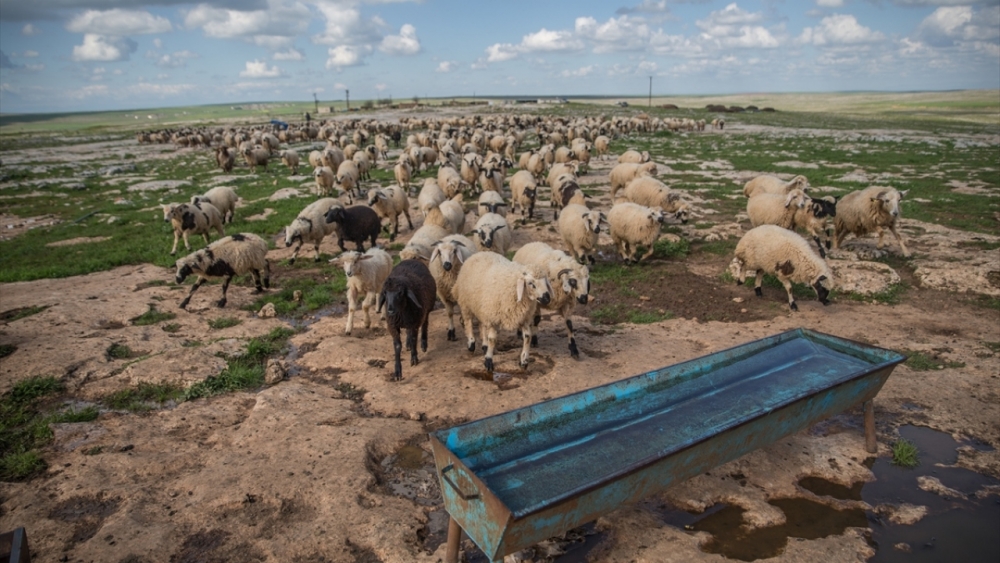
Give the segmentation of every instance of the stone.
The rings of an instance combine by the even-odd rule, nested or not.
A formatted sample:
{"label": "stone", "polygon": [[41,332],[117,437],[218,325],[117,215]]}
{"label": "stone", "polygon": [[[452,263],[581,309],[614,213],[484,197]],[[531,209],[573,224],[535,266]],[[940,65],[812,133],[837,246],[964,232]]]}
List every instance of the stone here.
{"label": "stone", "polygon": [[265,383],[268,385],[274,385],[284,380],[287,373],[287,369],[283,361],[272,358],[267,361],[265,372]]}
{"label": "stone", "polygon": [[267,303],[262,307],[258,313],[258,317],[263,318],[272,318],[276,316],[276,310],[273,303]]}

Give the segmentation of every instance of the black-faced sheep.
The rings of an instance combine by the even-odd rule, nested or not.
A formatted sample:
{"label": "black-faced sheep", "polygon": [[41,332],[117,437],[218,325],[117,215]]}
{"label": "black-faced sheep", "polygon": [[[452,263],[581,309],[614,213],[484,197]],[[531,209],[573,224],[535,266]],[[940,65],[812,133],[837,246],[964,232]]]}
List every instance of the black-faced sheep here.
{"label": "black-faced sheep", "polygon": [[183,237],[185,249],[190,250],[189,234],[200,234],[205,238],[205,243],[209,244],[209,233],[214,229],[220,237],[225,236],[222,217],[217,208],[208,203],[184,203],[182,204],[172,204],[163,206],[165,221],[169,221],[172,225],[174,237],[173,245],[170,254],[175,256],[179,238]]}
{"label": "black-faced sheep", "polygon": [[376,212],[366,205],[358,205],[346,208],[335,207],[326,212],[325,219],[326,223],[336,223],[335,231],[338,236],[338,244],[341,250],[346,252],[345,241],[352,241],[356,246],[356,250],[364,252],[364,242],[367,238],[373,247],[381,230],[381,222]]}
{"label": "black-faced sheep", "polygon": [[[613,241],[622,259],[627,263],[640,261],[652,255],[654,250],[654,245],[660,234],[660,229],[664,216],[660,208],[651,208],[628,202],[624,202],[614,205],[608,214],[609,230]],[[637,260],[633,258],[640,244],[647,248],[645,254]]]}
{"label": "black-faced sheep", "polygon": [[495,191],[484,191],[480,196],[478,202],[478,215],[483,215],[487,213],[495,213],[506,218],[507,214],[507,205],[500,193]]}
{"label": "black-faced sheep", "polygon": [[227,302],[227,292],[230,281],[235,276],[251,273],[255,284],[255,293],[259,293],[269,286],[270,274],[269,262],[266,257],[269,245],[260,237],[251,233],[239,233],[216,241],[205,248],[177,260],[175,282],[181,284],[190,274],[198,274],[198,279],[180,305],[183,310],[189,303],[192,295],[207,279],[223,278],[222,297],[217,303],[218,308],[224,307]]}
{"label": "black-faced sheep", "polygon": [[512,243],[512,233],[505,218],[495,213],[486,213],[480,217],[475,226],[471,235],[477,250],[481,252],[488,251],[504,255]]}
{"label": "black-faced sheep", "polygon": [[835,230],[833,245],[835,249],[839,248],[847,234],[852,233],[858,237],[873,232],[878,234],[877,248],[881,249],[884,245],[885,228],[889,230],[899,243],[901,252],[904,257],[909,257],[910,254],[896,229],[896,225],[900,215],[900,204],[902,197],[908,192],[886,187],[873,186],[863,190],[850,193],[844,196],[837,202],[834,222]]}
{"label": "black-faced sheep", "polygon": [[832,273],[826,262],[811,249],[806,240],[795,232],[773,225],[763,225],[746,232],[737,245],[734,259],[731,265],[737,284],[742,284],[747,276],[755,276],[755,292],[758,297],[762,297],[761,285],[764,273],[775,275],[786,289],[789,305],[792,310],[798,310],[792,291],[792,282],[808,284],[814,288],[820,301],[825,305],[829,303],[828,296],[833,283]]}
{"label": "black-faced sheep", "polygon": [[208,203],[214,206],[223,217],[223,223],[231,223],[234,217],[238,196],[232,188],[224,186],[220,186],[211,189],[202,196],[192,196],[191,201],[192,204],[203,203]]}
{"label": "black-faced sheep", "polygon": [[384,188],[371,188],[368,193],[368,205],[374,209],[381,219],[389,218],[388,228],[390,232],[389,242],[393,242],[398,234],[399,222],[398,216],[404,214],[411,232],[413,227],[409,212],[409,200],[404,189],[396,185]]}
{"label": "black-faced sheep", "polygon": [[[557,312],[564,319],[568,334],[570,355],[574,358],[579,358],[579,351],[576,344],[570,315],[574,310],[576,303],[585,304],[589,301],[589,271],[587,267],[578,263],[563,251],[557,250],[542,242],[532,242],[521,247],[512,258],[514,262],[543,269],[547,274],[552,290],[552,296],[550,302],[541,308]],[[539,325],[541,318],[540,311],[536,311],[533,321],[534,328]],[[537,327],[532,335],[532,346],[537,346]]]}
{"label": "black-faced sheep", "polygon": [[[378,297],[393,267],[392,257],[384,250],[373,247],[363,254],[355,251],[347,251],[331,261],[342,264],[347,280],[348,315],[344,333],[349,336],[353,330],[355,313],[360,296],[364,295],[362,306],[364,317],[364,325],[367,330],[371,327],[370,309],[374,303],[378,305]],[[376,306],[376,311],[381,309]]]}
{"label": "black-faced sheep", "polygon": [[421,348],[426,353],[429,314],[434,306],[436,291],[435,281],[427,266],[417,260],[402,260],[392,271],[383,285],[377,313],[384,306],[386,310],[387,328],[393,340],[395,361],[393,379],[397,381],[402,379],[401,351],[402,346],[400,333],[402,329],[407,329],[406,344],[411,353],[411,366],[418,365],[417,346],[417,331],[420,330]]}
{"label": "black-faced sheep", "polygon": [[437,295],[444,305],[448,316],[448,325],[447,340],[452,341],[457,340],[454,322],[454,310],[457,302],[452,290],[462,266],[467,258],[476,252],[473,242],[464,236],[455,234],[445,237],[433,245],[434,249],[431,254],[428,265],[432,275],[436,281]]}
{"label": "black-faced sheep", "polygon": [[315,251],[315,261],[320,261],[320,245],[323,239],[335,231],[335,225],[325,220],[326,214],[335,207],[343,207],[339,200],[332,198],[322,198],[304,208],[297,217],[285,230],[285,244],[286,248],[298,242],[288,263],[293,265],[301,248],[306,243],[313,243]]}
{"label": "black-faced sheep", "polygon": [[558,221],[558,230],[569,251],[578,262],[594,264],[595,260],[593,253],[598,241],[601,223],[606,223],[606,219],[603,214],[596,210],[591,210],[584,205],[572,204],[566,206],[563,210]]}

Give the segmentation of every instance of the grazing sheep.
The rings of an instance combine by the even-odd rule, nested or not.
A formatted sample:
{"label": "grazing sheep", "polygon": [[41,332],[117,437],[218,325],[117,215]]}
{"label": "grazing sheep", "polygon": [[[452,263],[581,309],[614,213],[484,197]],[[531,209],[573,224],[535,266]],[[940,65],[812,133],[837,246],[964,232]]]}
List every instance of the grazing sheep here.
{"label": "grazing sheep", "polygon": [[[572,322],[569,317],[573,311],[576,303],[585,304],[589,301],[589,268],[578,263],[563,251],[557,250],[542,242],[532,242],[521,247],[513,257],[514,262],[542,269],[547,272],[547,277],[550,281],[552,292],[552,299],[542,308],[557,312],[564,319],[567,329],[569,341],[568,347],[572,358],[579,358],[579,352],[575,341]],[[534,327],[538,326],[541,319],[540,311],[536,311],[533,322]],[[531,346],[537,346],[537,327],[532,336]]]}
{"label": "grazing sheep", "polygon": [[[350,335],[353,329],[355,313],[360,296],[364,295],[362,306],[364,317],[364,325],[367,330],[371,327],[370,309],[374,301],[378,305],[378,297],[382,290],[383,284],[388,277],[393,267],[393,261],[390,255],[383,250],[373,246],[365,253],[349,251],[342,254],[329,262],[339,262],[343,267],[347,280],[348,315],[345,330],[345,335]],[[380,306],[375,308],[380,311]]]}
{"label": "grazing sheep", "polygon": [[347,160],[348,160],[343,151],[339,148],[334,146],[332,147],[327,147],[321,154],[321,161],[322,165],[328,167],[333,171],[337,171],[342,163]]}
{"label": "grazing sheep", "polygon": [[512,242],[512,234],[509,226],[504,217],[494,213],[486,213],[480,217],[472,232],[472,239],[478,251],[482,252],[489,251],[505,255]]}
{"label": "grazing sheep", "polygon": [[187,307],[193,294],[208,278],[224,278],[222,289],[222,297],[217,303],[218,308],[224,307],[227,302],[227,292],[230,281],[235,276],[251,273],[255,284],[255,293],[259,293],[269,287],[270,269],[266,256],[268,249],[267,242],[257,235],[249,233],[241,233],[222,238],[204,248],[177,260],[175,282],[180,285],[192,273],[198,274],[198,278],[180,305],[181,310]]}
{"label": "grazing sheep", "polygon": [[314,150],[310,152],[308,159],[309,165],[315,168],[323,165],[322,151]]}
{"label": "grazing sheep", "polygon": [[467,186],[456,169],[450,166],[443,165],[439,168],[437,176],[437,182],[442,191],[447,197],[451,198],[464,191]]}
{"label": "grazing sheep", "polygon": [[760,194],[770,193],[771,194],[787,194],[796,189],[802,190],[804,193],[809,187],[808,181],[804,176],[799,175],[786,182],[772,175],[762,175],[754,178],[749,181],[744,185],[743,191],[744,197],[751,198]]}
{"label": "grazing sheep", "polygon": [[427,335],[429,314],[434,306],[436,291],[435,281],[427,266],[416,260],[404,260],[394,267],[382,286],[377,313],[385,306],[387,314],[387,328],[393,340],[395,361],[393,381],[402,380],[401,351],[402,346],[400,334],[403,328],[407,331],[406,344],[411,353],[411,366],[418,365],[417,346],[417,332],[419,328],[422,351],[427,352]]}
{"label": "grazing sheep", "polygon": [[577,155],[575,150],[565,146],[561,146],[556,149],[554,157],[554,161],[557,163],[568,163],[571,161],[577,160]]}
{"label": "grazing sheep", "polygon": [[476,251],[473,242],[465,236],[456,234],[445,237],[435,244],[428,263],[430,271],[436,282],[437,292],[438,297],[444,305],[448,316],[448,325],[447,340],[452,341],[457,340],[454,322],[454,309],[457,304],[452,289],[463,264]]}
{"label": "grazing sheep", "polygon": [[398,186],[409,194],[409,190],[412,173],[412,169],[408,161],[401,159],[394,167],[394,176]]}
{"label": "grazing sheep", "polygon": [[252,148],[248,147],[243,149],[244,160],[255,174],[258,166],[263,166],[265,172],[267,171],[268,161],[271,153],[266,149],[260,148]]}
{"label": "grazing sheep", "polygon": [[280,152],[282,163],[290,169],[293,175],[298,175],[299,157],[298,152],[290,148]]}
{"label": "grazing sheep", "polygon": [[512,195],[511,199],[513,207],[520,207],[522,224],[526,222],[525,211],[527,211],[527,218],[532,218],[537,196],[537,183],[532,173],[526,170],[521,170],[514,174],[510,181],[510,186]]}
{"label": "grazing sheep", "polygon": [[558,223],[558,230],[569,251],[578,262],[594,264],[595,260],[593,252],[597,245],[600,229],[600,224],[608,222],[603,214],[596,210],[590,210],[585,205],[571,204],[563,208]]}
{"label": "grazing sheep", "polygon": [[359,182],[360,180],[359,171],[356,163],[351,160],[346,160],[340,164],[337,170],[336,180],[341,189],[348,194],[349,203],[353,203],[353,196],[356,189],[359,196],[361,195]]}
{"label": "grazing sheep", "polygon": [[648,151],[642,151],[641,153],[631,149],[624,152],[618,159],[618,163],[642,163],[650,161],[650,155]]}
{"label": "grazing sheep", "polygon": [[358,180],[370,180],[370,169],[372,166],[371,160],[367,151],[358,151],[353,155],[352,159],[356,166],[358,171]]}
{"label": "grazing sheep", "polygon": [[413,235],[405,247],[401,250],[399,255],[401,259],[416,259],[429,260],[434,245],[452,233],[439,226],[435,225],[422,225]]}
{"label": "grazing sheep", "polygon": [[818,300],[825,305],[829,304],[828,295],[833,286],[833,276],[827,263],[814,252],[804,238],[792,231],[773,225],[761,225],[750,230],[743,236],[737,245],[732,265],[737,284],[742,284],[748,275],[755,277],[755,292],[758,297],[762,297],[761,287],[764,272],[775,275],[786,289],[789,305],[792,310],[799,310],[792,294],[792,282],[809,284],[817,292]]}
{"label": "grazing sheep", "polygon": [[[652,208],[629,202],[624,202],[614,205],[608,214],[609,231],[613,241],[622,259],[627,263],[631,262],[636,263],[651,256],[654,250],[654,245],[660,234],[660,228],[664,218],[663,212],[658,208]],[[646,247],[646,253],[637,260],[634,256],[640,244]]]}
{"label": "grazing sheep", "polygon": [[465,221],[465,216],[464,209],[461,203],[461,193],[453,199],[447,199],[439,203],[435,206],[430,206],[423,210],[425,215],[424,221],[424,225],[436,225],[445,229],[454,234],[459,234],[464,231]]}
{"label": "grazing sheep", "polygon": [[163,206],[164,214],[164,221],[169,221],[173,228],[174,240],[170,255],[175,255],[179,238],[183,237],[185,249],[190,250],[189,239],[189,234],[200,234],[205,238],[205,243],[209,244],[209,234],[214,228],[221,237],[225,236],[223,225],[222,216],[216,207],[208,203],[183,203]]}
{"label": "grazing sheep", "polygon": [[836,203],[836,215],[834,220],[835,232],[832,248],[838,249],[846,236],[851,233],[858,237],[873,232],[878,234],[877,248],[881,249],[884,245],[883,237],[887,228],[899,243],[901,252],[904,257],[909,257],[910,254],[896,229],[900,213],[900,203],[903,197],[908,191],[899,191],[890,187],[874,186],[845,195]]}
{"label": "grazing sheep", "polygon": [[192,196],[191,200],[191,204],[208,203],[214,206],[223,217],[223,223],[231,223],[233,220],[238,196],[232,188],[224,186],[219,186],[211,189],[202,196]]}
{"label": "grazing sheep", "polygon": [[371,246],[375,246],[378,234],[381,230],[381,222],[376,212],[370,207],[362,205],[345,208],[339,206],[331,208],[325,216],[325,222],[330,223],[336,223],[335,231],[338,236],[338,245],[342,251],[346,251],[345,242],[350,241],[356,245],[356,250],[364,252],[364,241],[369,238]]}
{"label": "grazing sheep", "polygon": [[637,177],[644,176],[655,177],[657,173],[657,165],[653,162],[648,162],[644,163],[624,163],[616,165],[611,171],[609,175],[610,181],[610,195],[613,202],[618,191],[626,186]]}
{"label": "grazing sheep", "polygon": [[317,195],[324,196],[329,196],[334,194],[334,192],[336,177],[334,173],[329,167],[323,166],[319,166],[314,169],[314,176]]}
{"label": "grazing sheep", "polygon": [[326,215],[331,209],[343,206],[339,200],[332,198],[322,198],[310,204],[299,213],[297,217],[285,230],[285,248],[290,247],[293,243],[298,242],[288,263],[293,265],[301,248],[306,242],[314,244],[315,256],[315,261],[320,261],[320,253],[319,246],[324,238],[334,232],[335,225],[325,220]]}
{"label": "grazing sheep", "polygon": [[217,147],[215,152],[217,165],[226,173],[231,173],[235,164],[235,154],[228,148],[224,146]]}
{"label": "grazing sheep", "polygon": [[599,159],[603,161],[608,152],[610,143],[610,139],[604,135],[600,135],[594,139],[593,145]]}
{"label": "grazing sheep", "polygon": [[644,176],[639,176],[629,183],[623,191],[623,195],[627,201],[648,207],[659,207],[667,214],[671,214],[685,225],[688,221],[690,212],[688,204],[682,199],[679,192],[671,190],[664,184],[655,178]]}
{"label": "grazing sheep", "polygon": [[495,191],[484,191],[479,197],[477,214],[481,216],[487,213],[495,213],[506,218],[507,214],[507,205],[500,193]]}
{"label": "grazing sheep", "polygon": [[418,206],[422,213],[426,214],[428,210],[438,205],[447,199],[448,197],[433,178],[425,178],[417,200]]}
{"label": "grazing sheep", "polygon": [[747,202],[747,213],[753,227],[765,224],[772,224],[788,229],[794,229],[794,219],[797,212],[804,208],[808,198],[802,190],[795,189],[786,194],[762,193],[750,198]]}
{"label": "grazing sheep", "polygon": [[551,292],[547,278],[536,275],[533,268],[511,262],[502,256],[491,252],[480,252],[469,257],[465,262],[453,288],[454,294],[461,310],[469,351],[474,353],[476,340],[473,330],[473,320],[479,320],[481,340],[486,351],[484,365],[487,371],[492,374],[494,367],[493,358],[498,330],[521,330],[523,343],[519,366],[523,369],[528,365],[531,336],[533,332],[532,321],[538,305],[547,305],[551,299]]}
{"label": "grazing sheep", "polygon": [[368,191],[368,205],[374,209],[381,219],[388,218],[390,223],[387,228],[391,227],[389,241],[394,241],[398,233],[399,221],[398,217],[401,213],[406,217],[409,228],[412,232],[413,227],[409,212],[409,200],[403,188],[395,186],[384,188],[373,188]]}

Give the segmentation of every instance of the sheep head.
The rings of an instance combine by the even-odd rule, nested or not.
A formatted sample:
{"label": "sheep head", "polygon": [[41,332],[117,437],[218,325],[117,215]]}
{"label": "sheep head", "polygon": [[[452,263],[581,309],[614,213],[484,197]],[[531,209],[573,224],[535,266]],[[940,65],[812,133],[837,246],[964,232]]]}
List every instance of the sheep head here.
{"label": "sheep head", "polygon": [[828,305],[829,301],[828,297],[833,285],[832,280],[825,275],[820,275],[813,281],[812,285],[816,292],[819,300],[824,306]]}
{"label": "sheep head", "polygon": [[877,206],[881,206],[881,209],[893,217],[898,217],[900,212],[899,208],[899,204],[902,198],[908,191],[900,192],[894,189],[890,188],[880,192],[876,196],[872,198],[872,202]]}
{"label": "sheep head", "polygon": [[528,271],[524,271],[518,279],[516,288],[517,302],[521,302],[526,295],[544,306],[548,304],[551,300],[551,290],[548,279],[544,277],[538,279]]}
{"label": "sheep head", "polygon": [[794,189],[787,194],[784,204],[785,209],[792,208],[801,209],[805,207],[806,200],[808,199],[804,192],[799,189]]}

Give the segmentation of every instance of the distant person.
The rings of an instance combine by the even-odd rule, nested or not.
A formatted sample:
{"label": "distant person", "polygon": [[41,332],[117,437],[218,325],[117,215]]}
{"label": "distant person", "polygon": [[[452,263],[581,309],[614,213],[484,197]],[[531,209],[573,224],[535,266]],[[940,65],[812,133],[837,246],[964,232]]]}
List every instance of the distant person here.
{"label": "distant person", "polygon": [[305,114],[305,120],[307,124],[309,124],[311,119],[311,117],[309,113],[307,111]]}

